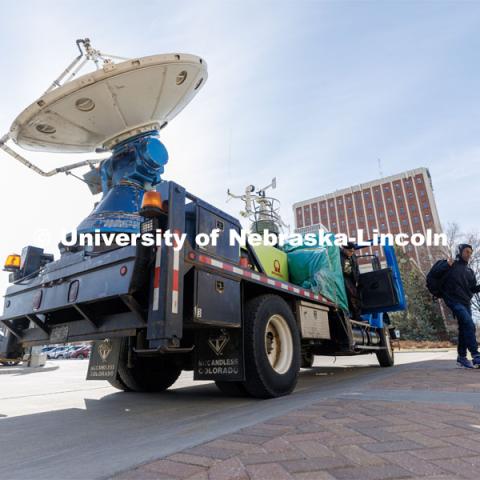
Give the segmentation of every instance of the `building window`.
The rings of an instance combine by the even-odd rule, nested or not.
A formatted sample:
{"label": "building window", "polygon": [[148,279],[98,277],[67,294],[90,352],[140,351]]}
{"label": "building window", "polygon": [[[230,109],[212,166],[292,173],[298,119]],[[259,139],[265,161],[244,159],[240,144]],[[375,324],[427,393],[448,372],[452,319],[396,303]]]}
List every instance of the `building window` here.
{"label": "building window", "polygon": [[408,192],[408,198],[413,198],[413,193],[412,192]]}
{"label": "building window", "polygon": [[390,198],[387,198],[387,203],[392,203],[392,198],[388,197]]}
{"label": "building window", "polygon": [[402,222],[403,225],[408,225],[408,221],[405,219],[403,219]]}
{"label": "building window", "polygon": [[331,203],[330,201],[329,206],[333,208],[334,207],[334,203],[332,201]]}
{"label": "building window", "polygon": [[424,202],[423,204],[423,208],[426,209],[430,208],[429,207],[429,206],[428,202]]}
{"label": "building window", "polygon": [[391,223],[391,224],[393,227],[397,227],[397,223],[394,219]]}
{"label": "building window", "polygon": [[388,212],[389,216],[393,216],[394,215],[394,211],[390,209]]}
{"label": "building window", "polygon": [[416,215],[414,218],[413,216],[413,222],[414,224],[418,224],[419,223],[419,219]]}
{"label": "building window", "polygon": [[390,191],[389,186],[384,186],[384,191]]}
{"label": "building window", "polygon": [[338,205],[342,205],[343,204],[342,199],[338,199]]}
{"label": "building window", "polygon": [[420,177],[416,179],[417,184],[421,184],[422,183],[422,179]]}
{"label": "building window", "polygon": [[398,183],[394,184],[395,189],[400,189],[400,185],[401,184]]}
{"label": "building window", "polygon": [[380,218],[384,218],[385,216],[384,212],[380,212],[379,215]]}
{"label": "building window", "polygon": [[419,193],[421,197],[425,196],[425,191],[424,190],[420,190]]}
{"label": "building window", "polygon": [[410,208],[411,211],[414,212],[416,211],[416,206],[415,205],[411,205]]}
{"label": "building window", "polygon": [[426,214],[425,216],[425,220],[428,222],[429,222],[431,218],[430,215]]}

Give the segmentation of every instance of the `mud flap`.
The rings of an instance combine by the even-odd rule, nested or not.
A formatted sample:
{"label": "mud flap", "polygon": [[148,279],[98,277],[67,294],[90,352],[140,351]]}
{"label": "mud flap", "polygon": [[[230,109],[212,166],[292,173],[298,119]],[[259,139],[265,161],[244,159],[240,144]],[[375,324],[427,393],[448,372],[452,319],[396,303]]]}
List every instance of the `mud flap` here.
{"label": "mud flap", "polygon": [[244,381],[244,373],[243,336],[241,329],[212,328],[198,331],[195,339],[196,351],[194,369],[194,380],[235,381]]}
{"label": "mud flap", "polygon": [[95,341],[92,347],[86,380],[107,380],[112,378],[116,378],[120,354],[122,338],[116,338],[112,339],[107,339],[100,341]]}

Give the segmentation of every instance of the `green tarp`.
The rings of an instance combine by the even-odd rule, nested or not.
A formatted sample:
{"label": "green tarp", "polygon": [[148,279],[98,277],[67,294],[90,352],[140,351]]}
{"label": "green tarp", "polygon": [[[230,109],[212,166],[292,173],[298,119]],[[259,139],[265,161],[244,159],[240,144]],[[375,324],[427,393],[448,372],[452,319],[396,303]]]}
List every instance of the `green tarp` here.
{"label": "green tarp", "polygon": [[311,247],[294,245],[287,243],[283,248],[287,255],[290,281],[295,284],[323,295],[332,301],[346,311],[348,311],[348,302],[345,287],[340,258],[340,248],[337,246],[319,246]]}

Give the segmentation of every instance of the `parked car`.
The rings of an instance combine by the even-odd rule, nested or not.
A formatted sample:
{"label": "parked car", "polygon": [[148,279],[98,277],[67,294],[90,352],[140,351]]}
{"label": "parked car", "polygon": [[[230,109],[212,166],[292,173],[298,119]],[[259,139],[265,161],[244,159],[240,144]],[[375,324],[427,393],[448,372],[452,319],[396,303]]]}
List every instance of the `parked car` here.
{"label": "parked car", "polygon": [[76,359],[82,359],[89,358],[91,350],[91,345],[85,345],[78,349],[77,349],[69,355],[69,358]]}
{"label": "parked car", "polygon": [[66,358],[71,358],[71,355],[78,350],[82,348],[83,348],[84,345],[72,345],[71,347],[70,345],[66,351]]}
{"label": "parked car", "polygon": [[67,352],[69,348],[68,346],[60,346],[62,347],[57,347],[49,351],[47,351],[47,358],[50,359],[62,359],[67,357]]}
{"label": "parked car", "polygon": [[48,353],[48,352],[53,350],[58,347],[55,346],[46,346],[42,348],[42,353]]}

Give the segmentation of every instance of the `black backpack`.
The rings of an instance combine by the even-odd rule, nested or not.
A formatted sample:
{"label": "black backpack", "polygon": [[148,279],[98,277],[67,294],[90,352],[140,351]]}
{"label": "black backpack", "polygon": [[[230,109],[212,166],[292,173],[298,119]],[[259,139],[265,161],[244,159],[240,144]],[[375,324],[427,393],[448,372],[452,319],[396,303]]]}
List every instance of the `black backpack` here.
{"label": "black backpack", "polygon": [[426,286],[430,293],[436,298],[443,298],[443,284],[447,274],[448,270],[442,274],[439,271],[441,267],[447,263],[447,260],[438,260],[431,268],[426,277]]}

